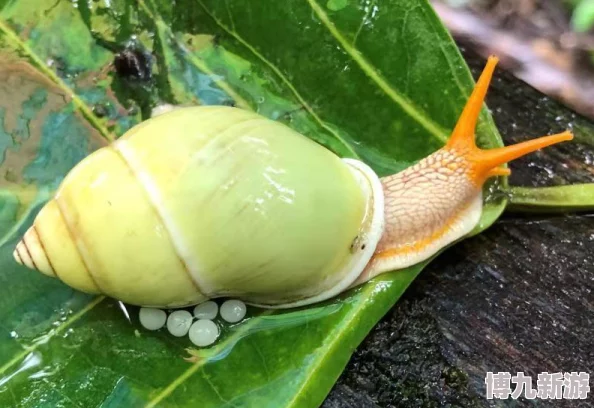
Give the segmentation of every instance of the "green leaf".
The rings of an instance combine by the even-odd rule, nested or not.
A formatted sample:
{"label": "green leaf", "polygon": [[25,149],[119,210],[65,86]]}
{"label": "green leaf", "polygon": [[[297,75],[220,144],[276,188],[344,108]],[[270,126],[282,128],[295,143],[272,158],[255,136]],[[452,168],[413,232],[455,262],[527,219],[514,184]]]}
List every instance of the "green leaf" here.
{"label": "green leaf", "polygon": [[[342,156],[357,157],[371,165],[380,176],[400,171],[443,146],[474,84],[468,69],[454,43],[425,0],[410,0],[272,1],[237,2],[212,0],[90,2],[84,1],[24,0],[3,2],[0,14],[0,135],[1,164],[0,225],[4,237],[0,249],[0,282],[5,290],[0,299],[0,405],[28,407],[132,406],[201,407],[232,406],[288,407],[319,406],[354,351],[377,321],[388,311],[427,263],[384,275],[329,302],[302,309],[275,312],[249,308],[248,319],[237,325],[224,325],[219,343],[205,350],[189,350],[189,339],[142,330],[137,321],[137,310],[106,298],[83,295],[52,279],[17,265],[11,257],[14,246],[43,203],[71,168],[85,156],[146,118],[156,104],[233,104],[283,122]],[[130,41],[154,56],[151,81],[125,79],[113,73],[114,54]],[[484,213],[475,234],[490,226],[499,216],[506,205],[500,194],[493,194],[506,179],[499,179],[486,186]],[[477,132],[479,145],[487,148],[503,145],[490,117],[484,109]]]}
{"label": "green leaf", "polygon": [[580,184],[533,188],[527,187],[512,187],[509,191],[509,209],[514,211],[533,212],[572,212],[579,211],[594,210],[594,183],[587,183],[585,184]]}
{"label": "green leaf", "polygon": [[585,32],[591,29],[594,25],[594,0],[581,0],[577,5],[573,11],[572,15],[571,24],[574,30],[578,32]]}

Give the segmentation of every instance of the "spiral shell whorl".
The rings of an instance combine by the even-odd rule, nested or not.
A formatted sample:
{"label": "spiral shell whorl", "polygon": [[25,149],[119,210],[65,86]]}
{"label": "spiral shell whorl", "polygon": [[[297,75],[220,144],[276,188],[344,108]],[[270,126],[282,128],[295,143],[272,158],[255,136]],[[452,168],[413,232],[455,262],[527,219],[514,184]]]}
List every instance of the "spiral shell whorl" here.
{"label": "spiral shell whorl", "polygon": [[42,243],[39,239],[35,226],[33,226],[27,231],[25,235],[17,245],[15,250],[13,252],[13,257],[18,263],[40,272],[50,277],[57,277],[43,247]]}
{"label": "spiral shell whorl", "polygon": [[42,209],[35,219],[34,223],[25,234],[23,238],[17,245],[13,255],[18,262],[30,268],[38,271],[48,276],[57,278],[72,287],[87,293],[102,293],[94,281],[80,255],[75,243],[72,238],[71,232],[66,224],[56,199],[51,199]]}

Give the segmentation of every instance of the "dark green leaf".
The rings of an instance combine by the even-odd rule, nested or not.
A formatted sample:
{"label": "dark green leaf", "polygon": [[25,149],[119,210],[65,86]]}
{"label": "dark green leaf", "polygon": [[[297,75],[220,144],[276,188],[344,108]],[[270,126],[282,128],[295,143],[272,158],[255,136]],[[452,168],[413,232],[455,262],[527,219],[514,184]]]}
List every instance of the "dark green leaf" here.
{"label": "dark green leaf", "polygon": [[[133,320],[129,322],[116,301],[79,294],[54,280],[16,265],[11,256],[15,243],[44,202],[70,169],[86,155],[143,120],[158,103],[185,104],[233,104],[283,122],[342,156],[361,157],[382,176],[405,168],[443,145],[473,87],[472,78],[456,47],[425,0],[407,0],[273,1],[234,2],[209,0],[90,2],[87,1],[3,1],[0,17],[0,149],[3,153],[0,225],[3,236],[0,259],[3,294],[0,298],[0,405],[30,407],[202,406],[231,406],[286,407],[317,406],[323,400],[352,353],[373,326],[397,300],[425,265],[387,274],[332,301],[300,310],[277,312],[249,309],[249,319],[235,326],[224,325],[221,340],[212,348],[188,353],[189,339],[144,331],[138,326],[136,308],[127,308]],[[113,56],[129,43],[152,54],[155,61],[151,80],[124,78],[113,73]],[[505,203],[488,193],[498,186],[492,182],[487,188],[485,211],[475,234],[490,225],[502,213]],[[478,143],[486,148],[503,145],[485,109],[478,128]]]}

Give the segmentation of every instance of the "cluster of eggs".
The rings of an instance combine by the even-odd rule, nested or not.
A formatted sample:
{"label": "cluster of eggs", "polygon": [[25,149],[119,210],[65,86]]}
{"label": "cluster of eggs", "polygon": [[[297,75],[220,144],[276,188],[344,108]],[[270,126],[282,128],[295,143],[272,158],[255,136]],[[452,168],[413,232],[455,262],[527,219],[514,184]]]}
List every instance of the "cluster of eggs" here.
{"label": "cluster of eggs", "polygon": [[165,326],[171,335],[178,337],[182,337],[188,335],[191,342],[195,345],[201,347],[205,347],[214,343],[219,336],[220,332],[219,328],[213,320],[220,314],[221,318],[227,322],[232,323],[236,323],[242,320],[246,314],[246,305],[239,300],[231,299],[226,301],[219,307],[215,301],[210,300],[197,305],[191,314],[188,310],[178,310],[172,311],[168,316],[165,310],[154,308],[141,308],[139,314],[139,319],[140,323],[145,329],[153,331],[158,330]]}

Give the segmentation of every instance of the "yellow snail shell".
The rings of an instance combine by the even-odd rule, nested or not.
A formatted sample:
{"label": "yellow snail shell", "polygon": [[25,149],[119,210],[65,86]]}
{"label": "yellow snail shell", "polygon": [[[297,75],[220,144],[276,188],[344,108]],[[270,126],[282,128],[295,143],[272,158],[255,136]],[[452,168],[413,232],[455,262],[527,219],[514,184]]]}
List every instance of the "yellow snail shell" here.
{"label": "yellow snail shell", "polygon": [[221,106],[200,106],[179,109],[150,119],[136,126],[111,145],[94,152],[74,167],[63,181],[54,198],[44,206],[14,253],[17,260],[84,292],[105,294],[133,305],[161,307],[179,307],[195,304],[213,297],[230,296],[263,306],[308,304],[335,296],[350,285],[369,261],[380,238],[383,225],[383,194],[379,179],[369,167],[357,160],[341,159],[323,147],[282,124],[245,110]]}

